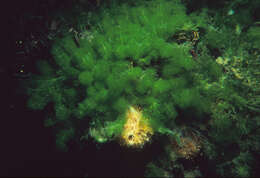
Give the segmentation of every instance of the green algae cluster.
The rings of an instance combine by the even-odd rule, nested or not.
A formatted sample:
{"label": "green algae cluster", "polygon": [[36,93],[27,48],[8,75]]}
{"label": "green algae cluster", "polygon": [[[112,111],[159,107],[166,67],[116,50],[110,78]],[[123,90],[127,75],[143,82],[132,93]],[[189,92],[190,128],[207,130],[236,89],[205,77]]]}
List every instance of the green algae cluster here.
{"label": "green algae cluster", "polygon": [[[252,27],[246,32],[236,33],[236,28],[222,26],[218,28],[211,23],[205,9],[198,13],[191,13],[187,16],[185,5],[179,0],[148,0],[146,1],[109,1],[94,12],[87,12],[82,8],[67,17],[66,21],[74,25],[71,29],[65,23],[61,28],[65,29],[63,33],[55,39],[52,45],[50,58],[38,60],[36,66],[38,72],[33,77],[26,92],[29,96],[28,108],[46,111],[45,127],[51,127],[55,130],[57,147],[64,151],[69,150],[68,144],[73,141],[80,145],[92,138],[99,143],[105,143],[120,137],[125,121],[126,110],[131,106],[140,107],[156,135],[162,135],[179,140],[181,137],[180,126],[194,127],[200,132],[208,132],[203,139],[203,154],[210,160],[221,158],[216,164],[217,176],[249,176],[252,162],[251,155],[247,150],[259,151],[259,96],[256,84],[247,81],[255,81],[253,75],[245,71],[247,61],[248,67],[257,57],[250,54],[247,50],[258,47],[259,27]],[[157,175],[174,176],[159,164],[150,163],[147,169],[149,176]],[[199,38],[196,44],[186,38],[182,44],[177,42],[181,33],[185,35],[194,32],[199,32]],[[215,60],[220,56],[228,62],[227,66],[220,66]],[[233,69],[239,67],[243,79],[237,79]],[[235,145],[240,148],[234,154],[229,154],[230,145]],[[244,28],[243,23],[238,23],[239,18],[234,18],[232,23],[240,25],[237,28]],[[233,66],[238,57],[242,59],[243,64]],[[177,170],[183,169],[177,161],[176,166],[170,169]],[[174,155],[174,150],[168,150],[166,154]],[[174,160],[166,160],[165,165]],[[248,92],[252,93],[249,98]]]}
{"label": "green algae cluster", "polygon": [[[86,120],[92,123],[102,123],[93,125],[99,128],[103,127],[107,128],[103,135],[107,139],[96,139],[105,141],[115,134],[121,134],[117,130],[122,128],[111,126],[122,120],[125,113],[129,106],[140,106],[150,120],[155,130],[159,131],[162,126],[168,129],[164,124],[173,123],[178,114],[177,109],[185,110],[191,107],[200,113],[208,112],[207,103],[201,95],[193,79],[193,75],[197,65],[189,51],[193,46],[167,41],[176,33],[182,30],[194,30],[205,22],[197,16],[192,18],[186,15],[185,8],[179,1],[165,1],[144,2],[135,6],[124,3],[100,10],[100,13],[90,16],[87,22],[94,21],[90,29],[83,31],[77,36],[72,33],[64,33],[62,37],[56,39],[51,49],[52,59],[38,62],[40,74],[36,76],[35,86],[30,93],[30,98],[28,104],[32,109],[42,109],[52,102],[53,112],[46,121],[46,125],[55,127],[59,125],[63,134],[57,133],[58,145],[66,144],[75,129],[74,122]],[[88,130],[88,125],[80,125]],[[196,23],[193,19],[197,19],[201,23]]]}

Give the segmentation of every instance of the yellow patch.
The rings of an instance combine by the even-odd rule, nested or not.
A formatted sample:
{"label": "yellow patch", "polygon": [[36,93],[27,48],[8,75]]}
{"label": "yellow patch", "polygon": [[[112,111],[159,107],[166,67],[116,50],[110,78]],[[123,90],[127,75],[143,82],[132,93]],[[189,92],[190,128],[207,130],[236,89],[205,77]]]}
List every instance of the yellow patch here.
{"label": "yellow patch", "polygon": [[152,129],[148,124],[142,114],[140,109],[135,108],[131,106],[127,111],[126,116],[126,122],[124,126],[124,129],[122,133],[122,138],[125,144],[129,146],[137,147],[141,147],[147,142],[150,140],[150,137],[153,133]]}

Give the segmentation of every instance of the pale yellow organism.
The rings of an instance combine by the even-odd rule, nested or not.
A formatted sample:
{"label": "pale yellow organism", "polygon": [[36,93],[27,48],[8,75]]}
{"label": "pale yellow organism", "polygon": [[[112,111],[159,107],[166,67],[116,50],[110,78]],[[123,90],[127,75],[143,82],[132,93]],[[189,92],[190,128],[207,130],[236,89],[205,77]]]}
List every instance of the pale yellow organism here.
{"label": "pale yellow organism", "polygon": [[236,78],[241,79],[243,79],[243,77],[239,71],[238,69],[232,67],[231,69]]}
{"label": "pale yellow organism", "polygon": [[241,27],[239,27],[241,26],[237,24],[235,28],[235,33],[236,35],[240,35],[242,31]]}
{"label": "pale yellow organism", "polygon": [[130,106],[126,113],[126,121],[122,134],[122,139],[124,143],[128,146],[138,147],[142,147],[144,144],[150,140],[150,137],[153,133],[153,131],[151,127],[149,126],[147,121],[142,114],[141,110],[132,106]]}
{"label": "pale yellow organism", "polygon": [[226,58],[218,57],[216,60],[217,63],[221,65],[226,65],[228,63],[228,59]]}

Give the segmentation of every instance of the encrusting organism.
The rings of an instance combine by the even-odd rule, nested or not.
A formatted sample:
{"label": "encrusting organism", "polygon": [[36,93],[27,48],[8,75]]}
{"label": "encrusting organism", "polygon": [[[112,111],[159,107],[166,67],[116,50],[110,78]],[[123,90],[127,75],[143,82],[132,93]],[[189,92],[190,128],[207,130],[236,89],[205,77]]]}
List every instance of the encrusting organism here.
{"label": "encrusting organism", "polygon": [[152,129],[147,122],[144,122],[148,119],[145,119],[141,112],[140,108],[136,108],[132,106],[130,106],[126,114],[126,122],[125,122],[122,134],[122,140],[126,145],[136,147],[142,147],[145,143],[149,141],[152,134],[153,134],[153,130]]}
{"label": "encrusting organism", "polygon": [[180,157],[187,159],[191,159],[198,155],[198,152],[199,154],[202,147],[202,140],[198,134],[190,129],[185,128],[180,131],[181,133],[180,140],[179,138],[179,143],[175,140],[177,139],[172,139],[172,141],[171,143],[173,151]]}

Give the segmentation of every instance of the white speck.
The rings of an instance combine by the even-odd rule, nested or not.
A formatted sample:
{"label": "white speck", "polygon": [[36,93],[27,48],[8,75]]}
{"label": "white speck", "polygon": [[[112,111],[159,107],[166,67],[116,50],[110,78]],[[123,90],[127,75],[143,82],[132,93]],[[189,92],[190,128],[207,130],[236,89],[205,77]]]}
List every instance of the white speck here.
{"label": "white speck", "polygon": [[228,11],[228,15],[233,15],[235,13],[234,10],[232,10],[232,9]]}

